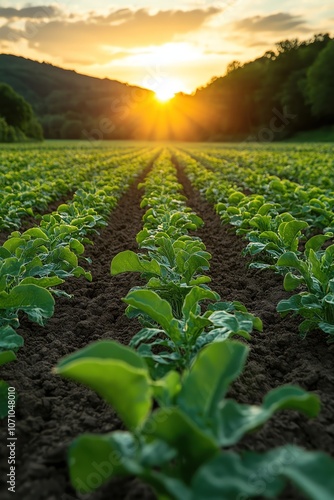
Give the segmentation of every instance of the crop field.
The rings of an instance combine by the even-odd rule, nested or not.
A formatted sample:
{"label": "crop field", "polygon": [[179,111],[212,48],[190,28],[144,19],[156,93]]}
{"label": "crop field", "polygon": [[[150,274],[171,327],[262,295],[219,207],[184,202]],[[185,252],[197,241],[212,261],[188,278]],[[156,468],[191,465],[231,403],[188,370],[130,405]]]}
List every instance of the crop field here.
{"label": "crop field", "polygon": [[[284,500],[334,500],[334,411],[334,146],[329,144],[238,144],[48,141],[40,146],[32,144],[0,147],[0,381],[1,499],[40,500],[237,500],[273,498]],[[12,479],[15,485],[15,495],[10,489]]]}

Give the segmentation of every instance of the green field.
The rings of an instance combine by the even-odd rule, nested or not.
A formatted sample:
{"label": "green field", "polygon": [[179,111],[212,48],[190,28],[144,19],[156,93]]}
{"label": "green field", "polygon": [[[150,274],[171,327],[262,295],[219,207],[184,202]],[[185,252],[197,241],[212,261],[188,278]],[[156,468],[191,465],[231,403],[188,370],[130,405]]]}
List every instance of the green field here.
{"label": "green field", "polygon": [[[54,478],[54,498],[98,498],[99,487],[107,488],[111,498],[122,499],[135,490],[142,498],[188,500],[265,498],[331,500],[334,492],[333,418],[334,265],[334,145],[330,143],[194,143],[122,141],[47,141],[1,146],[0,151],[0,361],[0,415],[5,425],[0,431],[4,439],[15,414],[17,439],[22,443],[17,461],[17,473],[23,475],[17,487],[22,499],[36,488],[43,488],[43,476]],[[141,491],[124,478],[136,476],[145,485]],[[39,463],[38,478],[28,464]],[[65,458],[55,458],[53,452],[60,447]],[[18,399],[8,399],[14,386]],[[0,470],[6,470],[8,457],[4,457]]]}

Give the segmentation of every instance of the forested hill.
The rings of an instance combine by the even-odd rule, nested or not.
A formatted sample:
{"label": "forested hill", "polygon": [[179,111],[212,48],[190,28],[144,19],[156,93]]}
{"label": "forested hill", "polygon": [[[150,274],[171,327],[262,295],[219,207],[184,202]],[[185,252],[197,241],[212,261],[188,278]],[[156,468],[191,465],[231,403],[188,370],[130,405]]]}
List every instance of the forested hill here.
{"label": "forested hill", "polygon": [[[103,129],[105,136],[111,135],[116,128],[118,137],[127,137],[132,131],[126,126],[124,117],[126,105],[132,107],[144,100],[152,97],[152,92],[109,79],[101,79],[79,74],[74,71],[64,69],[45,63],[41,63],[20,57],[0,53],[0,81],[8,84],[31,104],[44,128],[45,137],[58,138],[79,138],[83,130],[89,132],[95,129]],[[102,125],[99,120],[103,120]]]}
{"label": "forested hill", "polygon": [[334,124],[334,41],[328,34],[314,36],[311,40],[299,43],[296,39],[283,41],[276,44],[275,49],[267,52],[261,57],[251,62],[242,65],[237,61],[232,62],[228,67],[226,76],[215,79],[206,87],[198,91],[195,97],[201,101],[203,106],[210,107],[213,102],[216,109],[216,121],[211,123],[211,132],[218,136],[248,134],[261,140],[284,137],[294,132]]}
{"label": "forested hill", "polygon": [[231,140],[235,139],[268,141],[286,138],[297,132],[334,124],[334,40],[327,34],[321,34],[303,42],[293,39],[277,43],[275,47],[254,61],[242,64],[236,61],[230,63],[226,76],[215,78],[205,87],[198,89],[192,97],[180,93],[166,105],[159,104],[150,91],[108,79],[100,79],[82,75],[50,65],[8,55],[0,55],[0,82],[8,83],[31,104],[43,126],[45,137],[60,138],[85,138],[108,139],[113,138],[203,140]]}

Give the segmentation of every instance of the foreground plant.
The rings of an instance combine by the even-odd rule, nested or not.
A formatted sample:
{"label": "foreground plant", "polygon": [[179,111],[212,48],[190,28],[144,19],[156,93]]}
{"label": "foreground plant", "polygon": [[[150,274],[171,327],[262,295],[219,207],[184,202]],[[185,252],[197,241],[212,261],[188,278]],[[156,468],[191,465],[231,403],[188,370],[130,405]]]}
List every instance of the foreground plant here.
{"label": "foreground plant", "polygon": [[182,374],[171,371],[162,379],[154,381],[143,358],[131,349],[111,341],[98,342],[63,359],[54,371],[65,377],[84,384],[94,390],[115,409],[128,429],[103,435],[85,434],[75,440],[69,450],[69,465],[72,484],[82,494],[89,493],[114,476],[134,475],[151,485],[160,500],[196,500],[220,498],[234,500],[239,496],[274,498],[284,491],[287,479],[309,498],[316,500],[331,500],[334,486],[334,461],[323,453],[306,451],[294,446],[287,446],[260,454],[251,452],[239,453],[223,450],[234,445],[247,433],[260,428],[277,411],[287,409],[299,411],[310,417],[317,416],[320,407],[318,397],[294,386],[284,386],[270,391],[259,406],[240,404],[226,397],[229,386],[243,371],[248,351],[246,345],[229,340],[212,343],[200,352],[189,369]]}

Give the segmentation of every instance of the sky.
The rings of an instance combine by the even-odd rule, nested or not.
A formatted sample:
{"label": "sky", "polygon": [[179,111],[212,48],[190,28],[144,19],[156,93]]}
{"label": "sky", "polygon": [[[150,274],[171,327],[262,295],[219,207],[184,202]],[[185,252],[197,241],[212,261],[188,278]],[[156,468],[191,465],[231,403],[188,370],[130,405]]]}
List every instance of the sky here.
{"label": "sky", "polygon": [[290,38],[309,39],[313,34],[327,32],[334,35],[334,1],[300,0],[296,2],[285,0],[231,0],[219,1],[201,0],[170,1],[152,0],[135,0],[131,2],[99,0],[61,0],[49,3],[38,0],[32,0],[28,3],[14,0],[0,0],[0,53],[8,53],[46,62],[82,73],[102,78],[109,78],[157,90],[166,86],[173,91],[193,92],[197,87],[205,85],[214,77],[225,75],[227,64],[234,60],[245,62],[260,56],[266,51],[272,49],[276,42]]}

